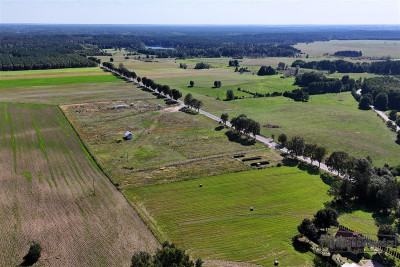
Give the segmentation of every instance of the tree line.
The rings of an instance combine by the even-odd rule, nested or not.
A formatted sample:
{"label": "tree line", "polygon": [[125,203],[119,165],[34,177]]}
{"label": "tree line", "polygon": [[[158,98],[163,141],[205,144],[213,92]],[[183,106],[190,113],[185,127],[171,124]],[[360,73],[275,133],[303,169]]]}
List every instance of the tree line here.
{"label": "tree line", "polygon": [[301,101],[305,102],[309,100],[309,95],[313,95],[331,93],[338,93],[346,91],[351,91],[355,88],[361,87],[361,81],[359,80],[357,81],[351,78],[347,75],[343,76],[342,79],[334,78],[326,78],[323,74],[315,72],[307,72],[300,75],[296,75],[294,84],[299,86],[303,88],[283,92],[283,96],[291,98],[296,101]]}
{"label": "tree line", "polygon": [[[400,191],[400,185],[394,177],[397,173],[397,169],[392,172],[387,164],[384,168],[374,167],[370,158],[356,158],[342,151],[335,151],[324,161],[330,171],[335,171],[340,175],[346,178],[339,180],[333,185],[330,191],[334,198],[335,204],[347,206],[358,203],[364,203],[376,208],[381,211],[388,212],[395,210],[399,207],[397,201]],[[279,136],[278,141],[289,150],[291,154],[298,156],[304,156],[309,158],[313,161],[321,163],[326,156],[327,151],[324,147],[320,147],[315,144],[306,144],[303,137],[295,136],[288,140],[285,134]]]}
{"label": "tree line", "polygon": [[149,254],[148,252],[142,251],[137,252],[132,256],[131,263],[131,267],[170,267],[174,266],[179,267],[201,267],[203,263],[202,259],[197,259],[194,263],[190,258],[186,251],[177,247],[174,243],[170,244],[168,241],[164,241],[161,248],[157,249],[154,255]]}
{"label": "tree line", "polygon": [[247,117],[246,115],[242,114],[237,117],[232,118],[230,122],[233,128],[237,134],[243,133],[247,135],[253,134],[254,139],[256,135],[260,134],[260,124],[256,121]]}
{"label": "tree line", "polygon": [[193,98],[192,93],[191,95],[190,93],[186,95],[184,99],[184,104],[189,107],[192,108],[196,109],[198,112],[201,107],[202,107],[203,103],[202,101],[195,98]]}
{"label": "tree line", "polygon": [[120,64],[118,68],[115,67],[113,63],[107,62],[103,62],[102,65],[107,68],[111,70],[115,71],[121,74],[127,78],[129,78],[136,79],[140,84],[140,82],[147,87],[157,91],[158,93],[162,93],[169,96],[175,100],[177,100],[182,97],[182,93],[180,91],[176,89],[172,89],[167,85],[158,84],[151,79],[149,79],[145,77],[142,78],[137,76],[137,74],[133,71],[128,70],[122,63]]}
{"label": "tree line", "polygon": [[338,51],[334,53],[334,56],[341,57],[360,57],[362,56],[362,52],[361,51],[345,50],[343,51]]}
{"label": "tree line", "polygon": [[343,60],[338,60],[332,61],[328,60],[314,61],[306,62],[302,60],[297,60],[292,63],[291,67],[295,67],[298,66],[302,68],[321,70],[325,70],[331,73],[337,72],[342,73],[364,73],[364,72],[376,74],[389,75],[400,75],[400,61],[394,61],[390,60],[373,62],[369,63],[365,62],[359,63],[360,62],[355,63]]}
{"label": "tree line", "polygon": [[261,66],[257,74],[259,76],[272,75],[276,74],[276,70],[270,66],[266,67],[268,66]]}
{"label": "tree line", "polygon": [[370,109],[369,105],[373,105],[379,109],[384,111],[389,110],[400,110],[400,81],[392,77],[387,76],[383,77],[377,77],[366,79],[363,82],[361,88],[362,88],[361,93],[362,96],[359,100],[359,105],[360,109]]}

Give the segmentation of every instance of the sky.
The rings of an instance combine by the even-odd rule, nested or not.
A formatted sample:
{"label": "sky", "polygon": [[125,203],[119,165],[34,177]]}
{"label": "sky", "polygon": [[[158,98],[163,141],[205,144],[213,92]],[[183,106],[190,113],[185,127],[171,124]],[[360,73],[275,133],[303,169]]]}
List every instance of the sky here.
{"label": "sky", "polygon": [[282,25],[305,24],[323,25],[328,24],[332,25],[363,24],[400,24],[400,0],[266,0],[252,0],[246,1],[238,0],[108,0],[0,0],[0,23],[35,23],[58,24],[175,24],[192,25],[196,24],[229,25]]}

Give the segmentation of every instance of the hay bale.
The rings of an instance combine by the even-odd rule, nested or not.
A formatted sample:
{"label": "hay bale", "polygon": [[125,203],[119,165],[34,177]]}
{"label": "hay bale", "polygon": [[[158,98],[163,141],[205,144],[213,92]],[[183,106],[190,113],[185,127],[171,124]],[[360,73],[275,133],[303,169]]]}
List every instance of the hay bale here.
{"label": "hay bale", "polygon": [[274,266],[278,266],[279,262],[278,261],[274,261]]}
{"label": "hay bale", "polygon": [[250,207],[250,211],[253,211],[253,207]]}
{"label": "hay bale", "polygon": [[200,184],[199,183],[199,187],[202,187],[204,185]]}

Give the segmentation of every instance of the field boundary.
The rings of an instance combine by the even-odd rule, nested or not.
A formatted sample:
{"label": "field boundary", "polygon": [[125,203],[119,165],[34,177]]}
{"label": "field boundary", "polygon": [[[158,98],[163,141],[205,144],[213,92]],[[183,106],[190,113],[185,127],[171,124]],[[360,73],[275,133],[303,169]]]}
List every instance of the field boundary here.
{"label": "field boundary", "polygon": [[[143,214],[142,210],[137,207],[128,200],[125,195],[119,190],[111,179],[105,172],[101,166],[93,156],[90,150],[81,138],[79,134],[76,130],[72,123],[70,122],[65,114],[58,104],[57,107],[59,109],[61,113],[69,124],[69,125],[73,130],[76,136],[82,147],[85,151],[89,157],[89,158],[101,174],[105,175],[110,182],[119,193],[123,196],[125,200],[132,209],[137,213],[139,217],[147,227],[152,234],[159,243],[160,245],[163,241],[159,239],[161,238],[162,234],[155,231],[157,230],[150,225],[150,221],[146,219],[147,217]],[[157,235],[160,234],[161,236]]]}

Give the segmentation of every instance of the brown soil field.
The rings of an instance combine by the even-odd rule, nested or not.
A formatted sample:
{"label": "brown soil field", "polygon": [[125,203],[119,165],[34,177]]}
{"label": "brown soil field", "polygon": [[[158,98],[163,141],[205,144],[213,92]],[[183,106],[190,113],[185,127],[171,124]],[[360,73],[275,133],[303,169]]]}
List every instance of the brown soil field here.
{"label": "brown soil field", "polygon": [[72,128],[57,106],[25,104],[4,104],[0,105],[0,266],[17,266],[23,262],[23,256],[29,251],[29,243],[33,241],[40,243],[43,249],[41,258],[35,266],[128,266],[133,253],[138,250],[154,251],[158,247],[159,243],[124,197],[101,172],[83,147]]}

